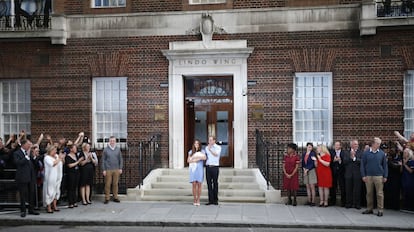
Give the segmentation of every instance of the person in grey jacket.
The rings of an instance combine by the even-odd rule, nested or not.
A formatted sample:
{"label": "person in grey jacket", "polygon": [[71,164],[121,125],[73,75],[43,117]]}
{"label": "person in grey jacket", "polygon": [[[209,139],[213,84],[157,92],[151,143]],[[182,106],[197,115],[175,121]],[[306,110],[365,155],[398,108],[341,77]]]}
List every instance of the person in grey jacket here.
{"label": "person in grey jacket", "polygon": [[109,139],[109,143],[107,147],[105,147],[103,152],[102,159],[102,168],[103,174],[105,181],[105,199],[104,204],[109,203],[111,186],[112,184],[113,201],[119,203],[120,201],[118,197],[118,186],[119,178],[122,173],[123,161],[120,148],[116,144],[116,139],[113,135]]}

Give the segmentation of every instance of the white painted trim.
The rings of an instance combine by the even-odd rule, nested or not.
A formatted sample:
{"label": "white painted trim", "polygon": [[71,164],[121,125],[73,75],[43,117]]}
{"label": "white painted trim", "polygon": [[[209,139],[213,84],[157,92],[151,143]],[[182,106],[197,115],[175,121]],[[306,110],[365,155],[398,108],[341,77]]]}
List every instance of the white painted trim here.
{"label": "white painted trim", "polygon": [[[247,48],[247,41],[212,41],[211,48],[205,48],[201,41],[190,41],[188,42],[170,42],[170,50],[162,50],[163,54],[169,59],[169,161],[169,168],[184,168],[184,157],[185,153],[184,146],[184,76],[219,75],[233,76],[234,108],[234,120],[233,124],[234,132],[234,168],[248,168],[248,115],[247,96],[243,96],[243,91],[247,90],[247,59],[253,51],[253,48]],[[185,60],[198,60],[198,62],[187,63]]]}

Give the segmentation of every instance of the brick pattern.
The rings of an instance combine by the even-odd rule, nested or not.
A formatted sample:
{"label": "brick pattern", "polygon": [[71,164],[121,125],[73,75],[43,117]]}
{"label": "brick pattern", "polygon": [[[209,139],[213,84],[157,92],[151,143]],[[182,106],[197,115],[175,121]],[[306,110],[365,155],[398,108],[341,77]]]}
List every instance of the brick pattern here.
{"label": "brick pattern", "polygon": [[298,7],[330,5],[341,4],[361,3],[361,0],[263,0],[259,1],[255,0],[229,0],[224,4],[189,5],[189,0],[165,0],[161,1],[157,0],[127,0],[127,4],[126,7],[118,8],[92,9],[90,1],[72,0],[58,0],[53,5],[55,13],[62,14],[99,14],[122,13],[153,12],[184,11],[207,10],[239,9],[258,8],[285,7],[293,6]]}
{"label": "brick pattern", "polygon": [[132,1],[132,12],[158,12],[177,11],[181,11],[183,6],[186,3],[182,3],[186,0],[166,0],[162,1],[156,0],[146,0],[144,1]]}
{"label": "brick pattern", "polygon": [[[247,39],[249,47],[254,47],[254,52],[248,59],[248,80],[257,80],[257,85],[249,88],[248,103],[263,105],[264,117],[261,121],[249,116],[249,167],[255,167],[255,129],[271,133],[273,138],[285,142],[292,141],[292,112],[293,76],[295,71],[328,71],[333,73],[333,130],[334,140],[348,141],[353,138],[359,139],[362,143],[369,140],[374,136],[379,136],[385,141],[395,139],[392,130],[403,131],[403,78],[406,70],[414,68],[412,39],[414,35],[414,31],[379,31],[376,36],[360,37],[358,31],[272,33],[225,35],[215,35],[213,39]],[[148,139],[155,133],[161,134],[162,166],[168,168],[168,89],[159,87],[160,82],[168,82],[168,61],[159,50],[167,49],[170,41],[198,40],[198,36],[160,36],[151,37],[76,39],[69,39],[67,46],[52,46],[49,41],[0,42],[0,79],[19,78],[30,78],[32,82],[32,132],[35,138],[41,133],[50,133],[54,138],[62,136],[74,139],[79,131],[85,131],[88,136],[91,132],[92,108],[92,78],[98,76],[128,76],[128,137],[131,142]],[[158,105],[165,114],[165,120],[159,121],[154,120],[155,109]],[[381,56],[381,45],[391,46],[390,56]],[[49,64],[41,64],[37,62],[39,55],[49,55]]]}
{"label": "brick pattern", "polygon": [[342,4],[349,4],[362,3],[362,0],[339,0],[339,3]]}

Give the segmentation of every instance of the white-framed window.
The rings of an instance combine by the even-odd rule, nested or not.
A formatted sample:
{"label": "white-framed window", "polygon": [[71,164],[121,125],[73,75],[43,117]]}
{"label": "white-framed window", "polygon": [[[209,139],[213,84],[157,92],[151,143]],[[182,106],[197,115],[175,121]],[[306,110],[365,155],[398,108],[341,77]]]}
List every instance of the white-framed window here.
{"label": "white-framed window", "polygon": [[409,138],[410,138],[410,136],[414,131],[414,70],[411,70],[406,73],[404,80],[404,137]]}
{"label": "white-framed window", "polygon": [[296,73],[294,79],[293,110],[293,140],[300,146],[309,142],[316,144],[322,143],[325,144],[331,144],[333,139],[332,132],[332,118],[333,112],[332,107],[333,103],[332,92],[332,73],[328,72],[321,73]]}
{"label": "white-framed window", "polygon": [[92,8],[109,8],[122,7],[126,7],[126,0],[92,0],[91,2]]}
{"label": "white-framed window", "polygon": [[189,0],[189,4],[192,5],[210,4],[213,4],[226,3],[226,0]]}
{"label": "white-framed window", "polygon": [[17,136],[23,130],[25,131],[26,135],[30,137],[31,133],[31,87],[30,80],[0,80],[0,88],[2,92],[0,96],[0,103],[1,101],[0,112],[1,116],[0,121],[0,133],[4,143],[7,141],[11,134],[15,134]]}
{"label": "white-framed window", "polygon": [[93,83],[93,138],[92,138],[97,148],[103,148],[109,140],[109,136],[115,136],[120,143],[126,143],[127,139],[127,77],[101,77],[99,78],[94,78]]}

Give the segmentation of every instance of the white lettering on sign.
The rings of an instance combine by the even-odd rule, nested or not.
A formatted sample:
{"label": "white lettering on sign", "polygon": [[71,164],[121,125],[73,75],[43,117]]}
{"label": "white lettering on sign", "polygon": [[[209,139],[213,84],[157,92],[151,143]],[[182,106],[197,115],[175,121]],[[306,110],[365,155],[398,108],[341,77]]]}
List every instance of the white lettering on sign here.
{"label": "white lettering on sign", "polygon": [[219,58],[215,59],[178,59],[178,65],[183,66],[192,66],[211,65],[233,65],[237,64],[237,59],[235,58]]}

